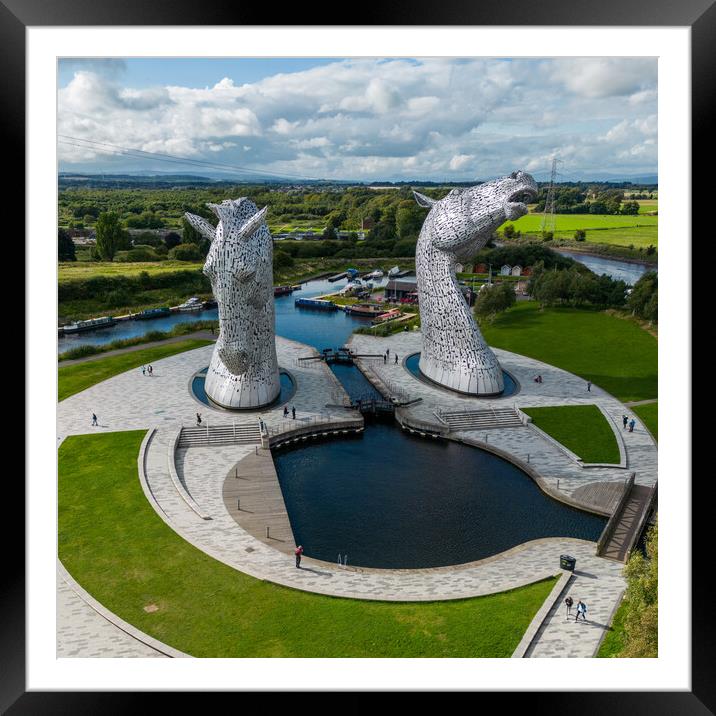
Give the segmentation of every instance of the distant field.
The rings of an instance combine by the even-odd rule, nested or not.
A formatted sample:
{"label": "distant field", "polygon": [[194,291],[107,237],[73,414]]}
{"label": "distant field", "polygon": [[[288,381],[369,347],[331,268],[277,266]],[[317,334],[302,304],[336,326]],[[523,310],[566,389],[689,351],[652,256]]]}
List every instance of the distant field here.
{"label": "distant field", "polygon": [[164,273],[183,270],[201,269],[205,262],[187,262],[167,260],[168,261],[127,263],[78,261],[74,262],[62,262],[58,264],[58,282],[75,279],[83,279],[95,276],[115,276],[119,275],[134,276],[144,271],[153,274]]}
{"label": "distant field", "polygon": [[[555,238],[573,239],[575,230],[580,229],[586,230],[586,241],[594,243],[604,243],[625,246],[646,247],[651,244],[658,246],[658,216],[625,216],[578,214],[561,214],[555,216]],[[528,214],[512,223],[515,229],[525,234],[541,234],[542,214]]]}
{"label": "distant field", "polygon": [[641,200],[637,200],[640,206],[639,214],[644,214],[649,212],[658,211],[658,199],[648,199],[644,200],[640,199]]}

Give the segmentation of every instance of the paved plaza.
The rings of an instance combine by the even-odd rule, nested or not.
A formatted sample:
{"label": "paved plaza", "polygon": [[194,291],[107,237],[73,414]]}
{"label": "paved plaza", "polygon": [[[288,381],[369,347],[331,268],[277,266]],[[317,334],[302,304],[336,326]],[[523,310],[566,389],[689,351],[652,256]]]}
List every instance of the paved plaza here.
{"label": "paved plaza", "polygon": [[[153,377],[143,376],[140,368],[115,376],[61,402],[58,406],[58,441],[71,434],[142,429],[151,432],[144,446],[142,479],[151,503],[160,518],[182,537],[216,559],[247,574],[296,589],[349,598],[402,601],[432,601],[483,595],[518,587],[559,573],[559,554],[567,553],[577,557],[577,571],[560,599],[568,594],[589,604],[589,624],[566,622],[558,606],[549,613],[526,656],[593,656],[625,585],[620,563],[595,557],[595,543],[563,538],[536,540],[482,561],[456,567],[419,570],[380,570],[342,567],[305,558],[297,571],[289,551],[248,534],[230,514],[224,501],[224,484],[228,475],[258,448],[252,445],[173,448],[180,427],[194,425],[197,411],[205,424],[257,423],[259,417],[274,431],[319,419],[335,422],[355,420],[357,413],[343,407],[347,396],[329,368],[320,361],[305,363],[297,359],[318,354],[313,348],[277,336],[278,363],[293,374],[298,389],[288,404],[296,407],[297,421],[283,419],[283,404],[259,413],[226,413],[201,404],[189,394],[191,376],[209,364],[212,345],[156,361]],[[408,408],[411,417],[437,424],[436,410],[509,405],[517,407],[597,403],[616,423],[628,409],[596,386],[588,393],[583,379],[531,359],[497,350],[500,363],[522,384],[518,394],[502,399],[468,399],[426,384],[409,374],[401,362],[405,356],[420,351],[420,333],[407,331],[385,339],[355,334],[350,344],[357,353],[382,353],[388,348],[400,358],[398,365],[377,360],[363,361],[362,369],[420,400]],[[653,485],[657,476],[656,446],[647,431],[637,428],[634,433],[622,433],[628,468],[583,467],[529,426],[488,430],[486,435],[471,431],[450,436],[479,445],[484,441],[529,463],[553,491],[560,491],[566,500],[590,483],[623,481],[634,470],[638,484]],[[113,635],[114,628],[93,610],[84,610],[76,595],[58,578],[58,656],[112,655],[117,656],[147,656],[124,633]],[[97,414],[100,427],[91,427],[92,412]],[[544,376],[542,385],[531,380],[537,374]],[[90,635],[98,634],[96,645]]]}

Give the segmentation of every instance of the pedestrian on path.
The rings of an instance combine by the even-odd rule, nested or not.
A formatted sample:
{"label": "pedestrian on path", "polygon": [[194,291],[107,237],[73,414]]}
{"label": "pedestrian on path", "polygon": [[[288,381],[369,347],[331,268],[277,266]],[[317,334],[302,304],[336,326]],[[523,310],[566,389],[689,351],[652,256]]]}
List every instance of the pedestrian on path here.
{"label": "pedestrian on path", "polygon": [[398,354],[395,354],[395,363],[397,366],[398,362]]}
{"label": "pedestrian on path", "polygon": [[388,348],[386,352],[386,356],[389,356],[390,354],[390,349]]}
{"label": "pedestrian on path", "polygon": [[200,413],[197,412],[196,415],[197,426],[200,426],[202,421]]}
{"label": "pedestrian on path", "polygon": [[628,421],[628,417],[627,415],[623,415],[622,417],[623,423],[623,429],[625,429],[626,431]]}
{"label": "pedestrian on path", "polygon": [[303,553],[303,548],[300,544],[295,550],[296,568],[300,568],[301,557]]}
{"label": "pedestrian on path", "polygon": [[383,358],[384,360],[384,364],[388,363],[387,362],[387,354],[388,353],[384,354]]}
{"label": "pedestrian on path", "polygon": [[587,384],[587,391],[590,392],[591,392],[591,385],[592,385],[591,381],[588,381]]}
{"label": "pedestrian on path", "polygon": [[143,376],[146,375],[146,366],[142,364],[141,369]]}
{"label": "pedestrian on path", "polygon": [[153,369],[151,365],[148,365],[148,371],[150,378],[153,374]]}
{"label": "pedestrian on path", "polygon": [[292,419],[296,420],[296,411],[295,406],[292,406]]}
{"label": "pedestrian on path", "polygon": [[579,620],[579,616],[582,616],[583,621],[587,621],[586,620],[587,607],[585,603],[579,600],[577,604],[577,611],[575,619],[575,622]]}
{"label": "pedestrian on path", "polygon": [[92,416],[92,426],[98,426],[98,422],[96,414],[93,413]]}
{"label": "pedestrian on path", "polygon": [[629,422],[629,432],[632,433],[634,429],[635,425],[635,421],[633,417]]}
{"label": "pedestrian on path", "polygon": [[283,416],[285,419],[288,415],[289,411],[287,406],[288,405],[284,406],[283,415]]}
{"label": "pedestrian on path", "polygon": [[571,596],[567,596],[565,600],[565,602],[567,613],[567,618],[572,615],[571,614],[571,609],[573,605],[573,600]]}

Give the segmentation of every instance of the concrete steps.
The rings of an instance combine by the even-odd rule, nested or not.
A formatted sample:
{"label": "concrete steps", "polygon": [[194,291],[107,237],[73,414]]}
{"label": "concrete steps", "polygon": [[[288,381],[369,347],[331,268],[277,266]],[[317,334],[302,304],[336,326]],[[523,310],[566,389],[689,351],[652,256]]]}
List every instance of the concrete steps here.
{"label": "concrete steps", "polygon": [[471,411],[443,411],[439,414],[443,421],[447,423],[451,432],[491,429],[509,427],[521,427],[523,423],[514,408],[490,408]]}
{"label": "concrete steps", "polygon": [[258,423],[245,424],[213,425],[206,427],[186,427],[182,428],[177,447],[181,448],[217,445],[246,445],[261,444],[261,433]]}

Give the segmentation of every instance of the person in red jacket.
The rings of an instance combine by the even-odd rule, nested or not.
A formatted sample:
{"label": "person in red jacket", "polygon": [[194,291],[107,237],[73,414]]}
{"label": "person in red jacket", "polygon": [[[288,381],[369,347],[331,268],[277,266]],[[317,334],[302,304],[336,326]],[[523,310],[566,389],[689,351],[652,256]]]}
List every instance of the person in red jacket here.
{"label": "person in red jacket", "polygon": [[300,568],[301,557],[303,553],[303,548],[300,544],[296,549],[295,551],[296,563],[296,568]]}

